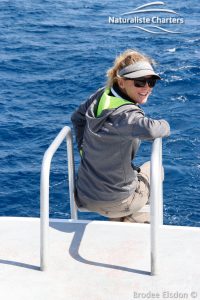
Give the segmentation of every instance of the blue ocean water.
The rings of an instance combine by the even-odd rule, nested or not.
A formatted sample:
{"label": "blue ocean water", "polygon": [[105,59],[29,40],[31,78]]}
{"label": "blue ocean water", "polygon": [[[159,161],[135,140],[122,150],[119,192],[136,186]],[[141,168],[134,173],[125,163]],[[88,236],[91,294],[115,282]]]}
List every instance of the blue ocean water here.
{"label": "blue ocean water", "polygon": [[[110,24],[108,20],[109,16],[118,17],[142,4],[139,0],[127,2],[122,0],[116,1],[109,0],[99,1],[37,0],[33,1],[27,0],[2,0],[0,6],[0,20],[1,24],[0,43],[0,105],[1,115],[0,130],[1,142],[0,161],[1,165],[0,182],[0,216],[39,216],[39,193],[40,171],[43,154],[63,126],[67,125],[71,126],[70,117],[75,108],[99,87],[104,85],[106,80],[105,71],[111,66],[116,55],[128,48],[133,48],[143,52],[157,60],[157,68],[163,79],[156,87],[147,105],[143,107],[147,115],[156,118],[165,118],[171,124],[171,136],[163,141],[163,161],[165,169],[164,196],[164,224],[200,226],[200,165],[199,161],[200,137],[199,115],[200,103],[199,60],[200,32],[198,0],[185,0],[178,3],[171,0],[166,2],[167,8],[175,10],[186,22],[181,25],[170,25],[175,30],[182,30],[181,35],[163,32],[159,34],[149,33],[133,27],[129,24]],[[50,216],[56,218],[69,218],[69,199],[67,179],[67,165],[65,144],[63,144],[54,157],[52,163],[50,197]],[[137,158],[139,164],[150,158],[150,143],[143,143]],[[82,218],[104,219],[95,214],[85,214]],[[77,170],[79,157],[75,147],[75,161]]]}

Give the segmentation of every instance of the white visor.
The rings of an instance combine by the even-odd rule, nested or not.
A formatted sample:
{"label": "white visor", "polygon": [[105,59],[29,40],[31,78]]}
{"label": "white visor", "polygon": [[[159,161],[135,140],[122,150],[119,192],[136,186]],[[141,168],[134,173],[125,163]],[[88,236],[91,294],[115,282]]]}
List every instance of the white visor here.
{"label": "white visor", "polygon": [[157,79],[161,79],[161,77],[156,73],[154,71],[150,63],[146,61],[140,61],[133,64],[127,66],[119,71],[118,74],[121,77],[129,78],[132,79],[146,76],[151,75],[157,78]]}

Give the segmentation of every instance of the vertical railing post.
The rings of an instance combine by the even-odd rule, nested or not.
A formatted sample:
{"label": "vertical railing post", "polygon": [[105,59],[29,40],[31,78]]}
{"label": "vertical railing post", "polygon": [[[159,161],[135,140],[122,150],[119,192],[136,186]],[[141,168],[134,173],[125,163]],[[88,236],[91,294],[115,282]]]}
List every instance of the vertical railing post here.
{"label": "vertical railing post", "polygon": [[77,220],[78,219],[77,208],[75,201],[75,175],[74,160],[73,147],[72,136],[71,131],[70,131],[66,138],[67,147],[68,163],[68,173],[69,189],[70,199],[70,203],[71,219]]}
{"label": "vertical railing post", "polygon": [[159,228],[163,221],[163,199],[162,192],[163,194],[162,185],[162,178],[163,180],[162,171],[162,138],[156,138],[153,143],[152,147],[151,162],[150,188],[150,199],[151,221],[151,275],[155,275],[158,274],[159,252],[158,245],[159,247]]}
{"label": "vertical railing post", "polygon": [[160,170],[161,174],[160,175],[161,180],[160,181],[160,207],[159,211],[160,225],[163,225],[163,186],[164,174],[164,170],[162,162],[162,139],[160,138],[159,152],[160,158],[159,157]]}
{"label": "vertical railing post", "polygon": [[51,158],[50,161],[48,155],[46,155],[46,151],[43,159],[41,171],[40,186],[40,267],[41,271],[45,271],[47,267],[48,245],[48,238],[49,218],[49,177]]}
{"label": "vertical railing post", "polygon": [[72,219],[77,219],[77,210],[74,197],[74,184],[75,180],[74,175],[74,162],[73,149],[72,136],[70,127],[65,126],[60,132],[46,151],[43,158],[41,170],[40,189],[40,269],[43,271],[47,269],[48,261],[48,242],[49,220],[49,182],[51,161],[53,156],[65,138],[67,142],[68,167],[69,184],[70,198],[70,206],[72,215],[71,216]]}

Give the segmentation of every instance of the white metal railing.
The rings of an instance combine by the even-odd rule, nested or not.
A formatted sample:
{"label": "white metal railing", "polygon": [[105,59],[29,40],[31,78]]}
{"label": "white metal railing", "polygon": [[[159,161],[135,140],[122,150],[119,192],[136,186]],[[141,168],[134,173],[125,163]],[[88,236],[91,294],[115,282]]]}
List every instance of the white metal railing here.
{"label": "white metal railing", "polygon": [[[40,193],[40,268],[42,271],[46,270],[48,261],[48,239],[49,217],[49,187],[50,167],[52,158],[62,142],[66,138],[67,145],[68,167],[69,190],[70,196],[70,200],[71,220],[77,220],[77,207],[75,203],[74,191],[75,187],[74,162],[73,147],[72,136],[70,127],[65,126],[60,132],[46,151],[44,155],[41,170]],[[156,275],[158,272],[158,256],[159,234],[159,227],[163,222],[163,206],[162,193],[163,195],[162,186],[162,139],[157,137],[153,142],[151,157],[150,191],[151,222],[151,271],[151,275]]]}
{"label": "white metal railing", "polygon": [[151,235],[150,233],[151,239],[151,275],[155,275],[159,273],[158,269],[159,265],[159,228],[162,223],[163,225],[163,194],[162,183],[163,179],[162,156],[162,138],[158,138],[154,140],[152,147],[151,159],[150,186],[150,204],[151,222],[150,220],[151,226]]}
{"label": "white metal railing", "polygon": [[70,127],[65,126],[60,132],[46,151],[43,158],[41,170],[40,187],[40,269],[45,270],[47,266],[48,254],[48,239],[49,217],[49,187],[50,167],[52,158],[55,153],[65,138],[67,143],[68,167],[69,189],[70,196],[71,218],[73,219],[77,219],[77,211],[75,208],[76,205],[74,199],[74,162],[73,151],[72,136]]}

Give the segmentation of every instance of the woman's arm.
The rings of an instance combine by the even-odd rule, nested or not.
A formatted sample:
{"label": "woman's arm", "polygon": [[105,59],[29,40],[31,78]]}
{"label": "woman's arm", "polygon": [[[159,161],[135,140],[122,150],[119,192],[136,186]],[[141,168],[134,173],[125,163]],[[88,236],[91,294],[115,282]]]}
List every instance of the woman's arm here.
{"label": "woman's arm", "polygon": [[139,109],[138,110],[132,111],[126,111],[122,113],[121,117],[118,121],[118,131],[120,131],[122,136],[127,137],[131,138],[130,139],[134,138],[138,138],[141,140],[151,140],[157,138],[161,138],[166,137],[170,135],[170,128],[169,124],[166,120],[160,119],[162,120],[157,120],[146,117],[145,116],[143,111]]}

